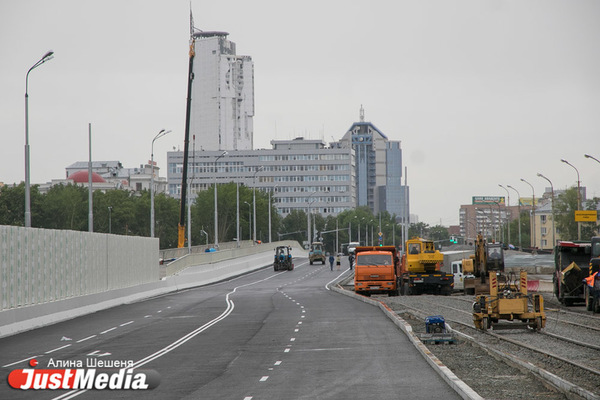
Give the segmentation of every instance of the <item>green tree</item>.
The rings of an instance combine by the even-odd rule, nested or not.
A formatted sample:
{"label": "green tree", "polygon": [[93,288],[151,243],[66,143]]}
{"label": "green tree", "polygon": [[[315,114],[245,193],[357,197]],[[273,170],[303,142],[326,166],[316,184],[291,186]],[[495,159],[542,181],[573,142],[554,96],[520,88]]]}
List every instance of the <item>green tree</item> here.
{"label": "green tree", "polygon": [[575,211],[577,208],[577,187],[571,187],[558,195],[555,201],[555,206],[556,228],[560,233],[561,240],[576,240],[578,236],[577,224],[574,219]]}
{"label": "green tree", "polygon": [[279,233],[279,238],[282,240],[295,240],[302,244],[307,241],[307,214],[301,210],[292,210],[282,221]]}
{"label": "green tree", "polygon": [[450,236],[449,235],[448,228],[445,227],[440,225],[436,225],[434,226],[429,228],[429,238],[432,240],[437,241],[448,240]]}

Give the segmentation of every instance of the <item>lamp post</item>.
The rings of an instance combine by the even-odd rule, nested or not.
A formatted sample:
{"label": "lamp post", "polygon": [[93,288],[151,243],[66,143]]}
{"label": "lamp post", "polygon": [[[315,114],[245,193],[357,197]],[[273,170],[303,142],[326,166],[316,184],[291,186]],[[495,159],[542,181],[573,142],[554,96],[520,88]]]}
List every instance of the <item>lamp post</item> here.
{"label": "lamp post", "polygon": [[154,196],[154,190],[155,192],[154,183],[154,172],[153,149],[154,143],[158,138],[162,137],[171,132],[172,131],[166,131],[163,128],[154,138],[152,141],[151,150],[151,183],[150,187],[151,201],[151,237],[153,238],[155,235],[155,219]]}
{"label": "lamp post", "polygon": [[249,219],[248,217],[249,225],[249,240],[251,240],[252,228],[252,221],[251,216],[252,218],[251,209],[251,204],[246,201],[243,202],[249,206]]}
{"label": "lamp post", "polygon": [[540,173],[537,173],[537,176],[542,178],[546,180],[550,183],[551,187],[551,202],[552,222],[552,247],[553,249],[556,244],[555,239],[555,218],[554,197],[554,192],[553,185],[550,179],[549,179]]}
{"label": "lamp post", "polygon": [[507,238],[509,245],[511,241],[510,236],[510,220],[509,216],[510,206],[510,196],[509,192],[507,188],[500,184],[498,186],[504,189],[507,193],[507,202],[508,206],[507,215],[507,229],[508,233]]}
{"label": "lamp post", "polygon": [[309,248],[310,248],[312,242],[310,224],[311,220],[310,213],[310,207],[312,203],[309,199],[317,193],[317,191],[313,192],[308,196],[306,200],[308,204],[307,211],[307,240]]}
{"label": "lamp post", "polygon": [[522,251],[522,246],[521,227],[521,223],[520,219],[521,211],[521,205],[520,194],[517,189],[509,185],[507,185],[507,187],[513,190],[517,193],[518,197],[518,228],[519,242],[519,246]]}
{"label": "lamp post", "polygon": [[239,188],[239,180],[236,184],[236,247],[240,248],[240,212],[239,207],[240,209]]}
{"label": "lamp post", "polygon": [[214,232],[215,230],[214,244],[215,250],[218,249],[218,220],[217,197],[217,161],[221,158],[227,154],[227,151],[223,151],[215,160],[214,165]]}
{"label": "lamp post", "polygon": [[257,173],[263,169],[263,166],[259,166],[255,171],[253,175],[253,225],[254,223],[253,230],[253,244],[256,244],[256,202],[255,191],[256,183],[255,185],[256,179],[256,177]]}
{"label": "lamp post", "polygon": [[269,243],[273,242],[272,241],[272,237],[271,220],[271,191],[273,191],[274,192],[278,186],[279,185],[275,185],[272,189],[269,190],[269,194],[268,205],[269,209],[268,210],[268,222],[269,226],[268,230],[269,234]]}
{"label": "lamp post", "polygon": [[111,232],[111,216],[112,208],[114,207],[110,206],[108,207],[109,215],[109,235]]}
{"label": "lamp post", "polygon": [[30,192],[30,150],[29,139],[28,96],[28,78],[31,71],[47,61],[52,60],[54,52],[49,50],[46,54],[29,69],[26,75],[25,107],[25,215],[25,227],[31,227],[31,215]]}
{"label": "lamp post", "polygon": [[[561,159],[561,163],[562,162],[572,167],[576,171],[577,175],[577,209],[579,212],[581,205],[581,201],[580,197],[581,193],[580,186],[580,177],[578,169],[566,160],[565,159]],[[578,231],[578,240],[581,240],[581,223],[577,221]]]}
{"label": "lamp post", "polygon": [[521,178],[520,180],[527,184],[531,187],[532,191],[532,220],[533,240],[533,247],[537,247],[536,237],[535,218],[535,192],[532,184],[525,180],[525,179]]}
{"label": "lamp post", "polygon": [[584,154],[585,159],[586,158],[590,158],[594,160],[599,163],[600,163],[600,160],[599,160],[596,158],[590,155],[586,154]]}

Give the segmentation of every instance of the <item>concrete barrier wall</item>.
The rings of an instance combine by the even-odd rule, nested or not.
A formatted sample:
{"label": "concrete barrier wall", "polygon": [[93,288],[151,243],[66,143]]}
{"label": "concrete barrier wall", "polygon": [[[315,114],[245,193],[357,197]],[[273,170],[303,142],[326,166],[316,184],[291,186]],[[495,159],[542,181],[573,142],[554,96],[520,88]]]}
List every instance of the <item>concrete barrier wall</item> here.
{"label": "concrete barrier wall", "polygon": [[238,248],[234,248],[222,249],[217,252],[207,253],[197,253],[187,254],[166,265],[166,276],[171,276],[191,266],[216,263],[225,260],[236,258],[245,257],[261,253],[272,251],[274,257],[274,249],[278,246],[289,246],[293,248],[292,255],[294,255],[306,257],[307,254],[305,250],[301,249],[297,241],[280,241],[276,242],[251,246],[245,246]]}
{"label": "concrete barrier wall", "polygon": [[8,226],[0,226],[0,311],[51,302],[113,290],[155,281],[159,279],[158,251],[159,239],[62,230],[54,230]]}

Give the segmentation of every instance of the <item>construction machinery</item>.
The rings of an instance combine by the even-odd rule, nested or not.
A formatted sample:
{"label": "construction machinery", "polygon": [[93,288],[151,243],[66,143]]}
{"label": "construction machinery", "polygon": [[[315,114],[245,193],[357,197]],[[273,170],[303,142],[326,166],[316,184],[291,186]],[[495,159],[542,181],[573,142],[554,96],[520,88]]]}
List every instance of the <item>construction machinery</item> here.
{"label": "construction machinery", "polygon": [[294,266],[291,253],[291,246],[279,246],[275,249],[274,264],[273,262],[274,271],[286,270],[290,271],[294,269]]}
{"label": "construction machinery", "polygon": [[558,300],[566,306],[570,306],[577,302],[585,302],[587,307],[591,312],[594,307],[594,282],[589,278],[599,270],[600,266],[600,237],[596,236],[585,242],[581,241],[574,242],[572,241],[559,241],[554,249],[555,257],[555,272],[553,278],[553,287],[554,293]]}
{"label": "construction machinery", "polygon": [[398,277],[400,272],[396,248],[393,246],[356,246],[354,252],[356,257],[354,283],[355,293],[362,294],[368,296],[372,294],[388,294],[388,296],[398,296]]}
{"label": "construction machinery", "polygon": [[[527,286],[527,272],[520,271],[519,282],[513,282],[510,276],[502,284],[496,272],[489,271],[489,294],[478,295],[473,305],[473,319],[475,327],[483,332],[491,328],[500,329],[531,328],[538,331],[545,327],[546,319],[542,294],[536,294],[528,297]],[[510,323],[500,323],[500,321],[510,321]]]}
{"label": "construction machinery", "polygon": [[464,288],[465,294],[480,294],[489,293],[489,286],[486,280],[490,272],[499,275],[504,272],[504,253],[501,243],[488,243],[479,232],[475,244],[474,255],[470,257],[474,261],[471,263],[463,261],[463,273],[466,275],[473,275],[464,279]]}
{"label": "construction machinery", "polygon": [[321,242],[313,242],[311,245],[309,252],[309,262],[311,266],[316,261],[321,261],[323,265],[326,263],[326,255],[323,249],[323,243]]}
{"label": "construction machinery", "polygon": [[414,238],[406,241],[405,246],[406,251],[402,258],[400,273],[398,276],[398,284],[401,295],[416,295],[424,293],[450,295],[453,289],[454,277],[452,273],[448,273],[441,270],[443,263],[443,254],[436,250],[433,241],[420,238]]}

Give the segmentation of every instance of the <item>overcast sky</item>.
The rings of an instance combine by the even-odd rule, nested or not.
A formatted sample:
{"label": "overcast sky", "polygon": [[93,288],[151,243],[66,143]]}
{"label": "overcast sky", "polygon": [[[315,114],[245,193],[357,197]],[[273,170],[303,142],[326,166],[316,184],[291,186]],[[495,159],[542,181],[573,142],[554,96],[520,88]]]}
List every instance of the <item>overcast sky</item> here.
{"label": "overcast sky", "polygon": [[[227,31],[239,54],[252,56],[255,69],[255,102],[254,135],[255,148],[270,148],[270,140],[302,137],[337,141],[358,118],[363,104],[365,117],[392,140],[400,140],[411,193],[411,212],[428,224],[458,225],[460,204],[470,204],[472,196],[506,196],[499,184],[512,185],[525,197],[531,197],[531,188],[519,179],[529,180],[538,197],[548,183],[535,175],[539,172],[551,179],[558,190],[577,184],[576,170],[559,161],[563,157],[578,168],[589,197],[600,196],[600,164],[583,157],[585,153],[600,157],[600,0],[485,1],[481,0],[369,0],[308,0],[297,2],[257,0],[191,1],[197,29]],[[31,183],[42,183],[65,176],[65,166],[88,159],[88,123],[92,124],[94,160],[119,160],[127,167],[136,167],[150,159],[152,138],[163,128],[174,131],[154,144],[155,159],[166,176],[166,152],[176,147],[183,149],[189,30],[189,1],[71,0],[0,0],[0,182],[9,183],[24,181],[24,99],[26,71],[51,48],[56,57],[33,71],[29,78]],[[511,204],[516,204],[516,195],[511,190]]]}

